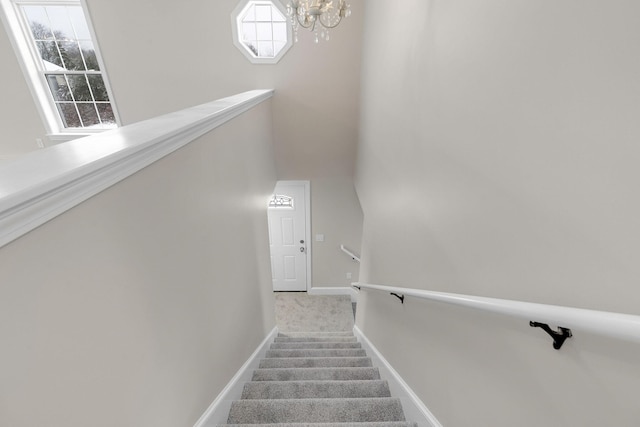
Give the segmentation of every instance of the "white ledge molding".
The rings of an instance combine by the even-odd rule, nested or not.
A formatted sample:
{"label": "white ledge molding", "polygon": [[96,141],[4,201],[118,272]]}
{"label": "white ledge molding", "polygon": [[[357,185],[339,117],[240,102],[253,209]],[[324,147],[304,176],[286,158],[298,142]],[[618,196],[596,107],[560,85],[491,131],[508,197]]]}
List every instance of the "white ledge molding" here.
{"label": "white ledge molding", "polygon": [[96,135],[78,139],[30,153],[0,165],[0,247],[5,245],[167,155],[173,152],[273,96],[273,90],[254,90],[161,116]]}
{"label": "white ledge molding", "polygon": [[527,320],[546,323],[557,326],[578,330],[582,330],[597,334],[632,342],[640,343],[640,316],[636,315],[608,312],[553,305],[484,297],[397,287],[359,283],[354,283],[352,286],[398,294],[476,309],[497,313]]}

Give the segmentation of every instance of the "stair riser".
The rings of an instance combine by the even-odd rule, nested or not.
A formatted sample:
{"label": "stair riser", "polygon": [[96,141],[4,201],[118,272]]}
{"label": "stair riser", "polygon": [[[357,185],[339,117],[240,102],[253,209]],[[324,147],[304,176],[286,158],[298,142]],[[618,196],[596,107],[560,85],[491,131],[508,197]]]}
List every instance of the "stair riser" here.
{"label": "stair riser", "polygon": [[348,337],[329,337],[325,338],[315,337],[276,337],[273,341],[278,343],[281,342],[357,342],[357,337]]}
{"label": "stair riser", "polygon": [[292,342],[288,343],[272,343],[270,349],[274,350],[281,349],[358,349],[362,348],[360,343],[354,342],[355,343],[325,342],[327,343],[319,342],[313,342],[301,343]]}
{"label": "stair riser", "polygon": [[295,349],[291,350],[267,350],[265,358],[276,358],[281,357],[286,358],[301,357],[305,358],[312,357],[366,357],[366,352],[362,349],[315,349],[310,350],[300,349]]}
{"label": "stair riser", "polygon": [[258,369],[254,371],[252,381],[311,381],[316,380],[320,381],[333,380],[339,381],[348,380],[377,380],[381,378],[377,368],[364,368],[358,367],[356,368],[303,368],[281,369]]}
{"label": "stair riser", "polygon": [[233,402],[230,412],[228,423],[233,424],[282,423],[359,422],[405,421],[400,401],[393,398],[369,398],[367,399],[310,399],[288,400],[242,400]]}
{"label": "stair riser", "polygon": [[288,399],[339,398],[361,398],[390,397],[390,393],[388,385],[385,381],[354,381],[301,381],[297,382],[293,381],[277,382],[251,382],[246,384],[243,391],[242,399]]}
{"label": "stair riser", "polygon": [[345,331],[341,332],[282,332],[278,333],[277,337],[330,337],[339,336],[337,337],[344,336],[352,337],[354,336],[353,332],[349,331]]}
{"label": "stair riser", "polygon": [[259,368],[263,369],[268,368],[303,368],[326,367],[372,367],[371,359],[366,357],[359,357],[355,358],[276,358],[264,359],[259,363]]}

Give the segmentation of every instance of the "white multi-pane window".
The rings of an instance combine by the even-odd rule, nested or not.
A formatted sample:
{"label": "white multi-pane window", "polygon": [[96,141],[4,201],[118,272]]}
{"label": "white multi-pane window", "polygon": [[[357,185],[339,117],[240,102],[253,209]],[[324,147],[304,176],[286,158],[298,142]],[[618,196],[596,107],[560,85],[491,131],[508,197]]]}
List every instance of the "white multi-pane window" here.
{"label": "white multi-pane window", "polygon": [[290,26],[285,13],[280,3],[275,0],[243,0],[236,9],[232,16],[234,27],[234,43],[249,60],[255,63],[276,63],[292,45]]}
{"label": "white multi-pane window", "polygon": [[57,1],[45,0],[35,1],[1,0],[8,28],[12,30],[17,54],[22,59],[25,71],[29,76],[36,99],[43,113],[50,134],[79,133],[83,134],[116,127],[118,120],[109,92],[108,87],[88,21],[79,1]]}

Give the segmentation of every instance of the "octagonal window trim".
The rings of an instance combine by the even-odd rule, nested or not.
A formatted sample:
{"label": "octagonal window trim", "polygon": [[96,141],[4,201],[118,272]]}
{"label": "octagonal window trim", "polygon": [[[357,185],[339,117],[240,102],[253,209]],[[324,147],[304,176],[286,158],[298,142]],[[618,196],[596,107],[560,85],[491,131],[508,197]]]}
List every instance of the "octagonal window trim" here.
{"label": "octagonal window trim", "polygon": [[[234,45],[249,61],[255,64],[276,64],[287,52],[293,45],[292,29],[287,14],[286,9],[279,0],[241,0],[231,15]],[[269,43],[271,43],[271,49],[279,51],[273,56],[260,56],[269,52]],[[259,9],[266,11],[267,6],[271,8],[270,15],[254,13]],[[255,34],[249,27],[255,26]],[[282,39],[286,31],[286,41]],[[271,37],[268,38],[269,30]]]}

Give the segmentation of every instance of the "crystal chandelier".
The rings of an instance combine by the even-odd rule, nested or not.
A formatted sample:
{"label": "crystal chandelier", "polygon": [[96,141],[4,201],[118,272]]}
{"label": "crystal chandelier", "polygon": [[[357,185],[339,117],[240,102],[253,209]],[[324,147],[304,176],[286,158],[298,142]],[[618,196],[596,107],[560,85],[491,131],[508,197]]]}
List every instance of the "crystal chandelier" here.
{"label": "crystal chandelier", "polygon": [[299,27],[310,30],[314,33],[316,44],[321,37],[329,41],[329,30],[338,26],[342,19],[351,15],[350,5],[344,0],[340,0],[337,9],[333,6],[334,1],[322,0],[291,0],[287,7],[288,14],[291,20],[294,32],[294,41],[298,42],[298,31]]}

